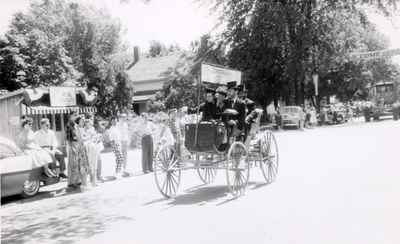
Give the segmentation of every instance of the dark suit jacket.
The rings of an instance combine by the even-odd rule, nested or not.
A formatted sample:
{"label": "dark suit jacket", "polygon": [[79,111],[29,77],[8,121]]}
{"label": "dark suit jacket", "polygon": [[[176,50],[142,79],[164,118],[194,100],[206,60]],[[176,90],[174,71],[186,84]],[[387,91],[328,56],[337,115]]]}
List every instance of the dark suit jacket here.
{"label": "dark suit jacket", "polygon": [[226,122],[227,119],[226,116],[224,116],[222,115],[224,111],[228,108],[226,104],[226,100],[221,103],[223,104],[220,104],[216,103],[216,112],[217,120],[222,120],[220,121]]}
{"label": "dark suit jacket", "polygon": [[[202,121],[208,121],[217,119],[217,111],[216,104],[214,103],[205,102],[201,104],[199,108],[199,111],[203,113],[202,116]],[[189,109],[188,112],[190,114],[196,113],[197,112],[197,108],[191,108],[193,109]]]}
{"label": "dark suit jacket", "polygon": [[238,98],[234,101],[231,99],[227,99],[226,102],[226,107],[229,108],[235,109],[238,113],[238,115],[233,118],[236,122],[239,130],[243,130],[244,129],[246,114],[246,106],[244,102],[240,99]]}

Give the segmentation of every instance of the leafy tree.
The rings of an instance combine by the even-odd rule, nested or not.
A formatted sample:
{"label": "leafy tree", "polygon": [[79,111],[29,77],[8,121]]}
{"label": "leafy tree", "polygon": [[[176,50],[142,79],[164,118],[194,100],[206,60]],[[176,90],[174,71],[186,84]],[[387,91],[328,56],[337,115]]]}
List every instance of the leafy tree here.
{"label": "leafy tree", "polygon": [[[21,13],[17,13],[12,20],[10,29],[6,34],[0,45],[0,79],[6,81],[8,85],[4,88],[11,89],[15,89],[27,86],[52,85],[58,85],[67,80],[79,78],[80,75],[73,65],[71,58],[67,55],[67,51],[63,45],[64,37],[60,34],[62,27],[60,26],[68,24],[62,19],[59,21],[53,21],[54,15],[59,13],[59,11],[47,12],[43,9],[41,4],[33,3],[31,6],[31,11],[25,14]],[[43,4],[47,4],[46,0]]]}
{"label": "leafy tree", "polygon": [[159,41],[156,41],[154,40],[150,42],[149,54],[147,55],[150,57],[155,57],[164,56],[169,53],[168,52],[167,47]]}
{"label": "leafy tree", "polygon": [[[180,52],[181,54],[179,61],[164,74],[168,77],[163,87],[162,92],[158,94],[154,100],[155,103],[151,103],[149,107],[155,106],[160,108],[156,103],[164,103],[166,109],[179,108],[183,106],[195,107],[197,104],[199,88],[200,89],[204,89],[205,85],[201,87],[197,86],[200,77],[201,63],[205,62],[217,64],[223,64],[226,60],[223,47],[215,42],[209,35],[205,35],[197,41],[192,42],[190,52]],[[202,90],[201,95],[205,92]]]}
{"label": "leafy tree", "polygon": [[26,13],[17,13],[14,17],[9,29],[6,34],[4,40],[0,40],[0,80],[8,81],[2,84],[8,89],[12,90],[20,87],[44,85],[59,85],[68,80],[73,80],[78,85],[98,86],[100,98],[96,105],[100,114],[106,116],[111,114],[122,106],[129,106],[128,100],[120,96],[114,96],[116,87],[120,90],[122,76],[116,78],[125,68],[129,61],[126,57],[127,49],[121,42],[121,24],[106,11],[89,6],[64,0],[43,0],[36,2],[32,2],[29,9]]}
{"label": "leafy tree", "polygon": [[134,89],[126,73],[122,72],[121,72],[117,74],[115,79],[117,83],[117,85],[114,90],[114,99],[112,99],[116,101],[116,107],[117,105],[116,111],[123,112],[127,112],[124,110],[130,110],[131,108],[132,102],[132,98],[134,93]]}
{"label": "leafy tree", "polygon": [[[332,70],[336,72],[347,71],[349,66],[361,70],[359,64],[351,66],[346,58],[348,53],[357,50],[375,50],[371,43],[363,43],[364,36],[372,29],[372,24],[368,22],[364,9],[364,5],[376,7],[387,15],[396,1],[335,1],[331,0],[319,1],[289,1],[285,0],[267,1],[254,0],[240,1],[214,0],[214,8],[222,10],[221,20],[226,27],[220,41],[228,44],[230,48],[228,55],[228,65],[243,71],[245,82],[250,89],[250,95],[262,104],[268,104],[272,99],[283,98],[288,104],[302,104],[305,96],[312,91],[307,81],[313,72],[317,71],[323,78],[333,74]],[[380,40],[368,39],[378,47]],[[347,75],[352,74],[357,75],[357,72],[348,72]]]}

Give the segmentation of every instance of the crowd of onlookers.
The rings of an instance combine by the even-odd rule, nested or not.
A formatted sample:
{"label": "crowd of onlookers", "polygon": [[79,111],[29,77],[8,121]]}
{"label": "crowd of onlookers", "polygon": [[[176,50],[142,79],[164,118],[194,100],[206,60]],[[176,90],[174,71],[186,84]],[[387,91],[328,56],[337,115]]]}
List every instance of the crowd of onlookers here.
{"label": "crowd of onlookers", "polygon": [[[152,171],[152,160],[155,152],[161,144],[173,144],[175,140],[171,126],[171,115],[164,113],[148,114],[144,113],[139,116],[133,113],[128,114],[122,113],[107,120],[98,119],[92,114],[83,114],[73,113],[69,115],[65,130],[66,150],[62,151],[54,132],[50,127],[50,121],[46,118],[40,119],[40,129],[36,131],[32,130],[33,120],[24,116],[21,121],[22,129],[17,139],[18,146],[32,157],[38,164],[44,166],[44,173],[49,177],[67,178],[69,189],[96,187],[99,182],[103,182],[101,152],[105,150],[112,151],[115,157],[115,171],[114,175],[117,179],[131,174],[127,171],[127,163],[133,163],[128,158],[128,148],[137,147],[142,148],[142,169],[145,174]],[[69,163],[64,162],[66,157]]]}
{"label": "crowd of onlookers", "polygon": [[[22,118],[22,130],[17,140],[20,147],[38,161],[44,164],[45,172],[48,177],[59,177],[68,179],[68,187],[74,189],[96,185],[104,180],[101,174],[102,168],[101,152],[105,150],[112,151],[115,159],[115,178],[130,175],[127,171],[127,163],[139,163],[128,159],[128,148],[140,148],[142,152],[142,160],[141,164],[143,173],[153,172],[153,158],[161,145],[174,145],[177,141],[184,142],[184,124],[199,121],[195,114],[190,115],[181,110],[172,110],[167,113],[163,112],[153,113],[143,113],[138,115],[133,112],[120,114],[107,120],[100,119],[91,114],[81,114],[74,113],[70,114],[65,132],[67,151],[61,151],[54,133],[50,128],[50,121],[46,118],[41,119],[39,131],[32,131],[32,119],[27,117]],[[322,106],[319,112],[311,104],[302,108],[303,124],[305,128],[331,123],[340,123],[361,115],[364,104],[348,103]],[[277,128],[281,127],[282,117],[279,109],[269,105],[265,111],[266,117],[265,122],[275,124]],[[66,157],[69,164],[64,163]],[[53,163],[57,162],[56,168]]]}

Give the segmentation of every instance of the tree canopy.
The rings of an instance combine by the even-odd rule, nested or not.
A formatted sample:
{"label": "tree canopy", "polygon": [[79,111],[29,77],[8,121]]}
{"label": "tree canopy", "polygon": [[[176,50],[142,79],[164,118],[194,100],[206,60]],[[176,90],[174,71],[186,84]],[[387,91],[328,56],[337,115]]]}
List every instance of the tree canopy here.
{"label": "tree canopy", "polygon": [[[318,73],[320,78],[320,94],[325,95],[337,93],[344,99],[351,98],[350,94],[365,86],[365,78],[362,74],[369,70],[373,73],[373,80],[386,79],[393,76],[394,67],[389,60],[369,61],[353,61],[348,58],[350,53],[356,51],[369,51],[383,49],[388,47],[388,43],[372,23],[368,20],[365,7],[374,7],[388,16],[396,5],[397,1],[335,1],[331,0],[319,1],[311,0],[301,1],[279,0],[272,1],[250,0],[243,1],[235,0],[214,0],[213,7],[221,13],[220,20],[226,26],[219,41],[228,45],[228,52],[226,65],[244,71],[244,81],[249,89],[251,97],[264,105],[273,100],[282,99],[289,104],[304,104],[304,98],[313,94],[314,88],[310,81],[312,73]],[[385,75],[372,67],[378,63],[388,71]]]}
{"label": "tree canopy", "polygon": [[121,41],[122,28],[120,22],[114,18],[105,10],[97,9],[93,7],[64,0],[44,1],[32,2],[27,12],[14,15],[9,29],[6,33],[4,38],[0,40],[0,78],[3,82],[2,88],[12,90],[27,86],[60,85],[67,81],[72,81],[79,86],[95,86],[99,88],[98,110],[102,116],[109,116],[117,112],[122,105],[127,106],[131,101],[121,100],[120,96],[116,96],[115,89],[121,89],[121,85],[125,84],[128,91],[132,93],[132,86],[127,86],[128,82],[121,82],[126,78],[122,73],[131,60],[124,58],[127,50]]}

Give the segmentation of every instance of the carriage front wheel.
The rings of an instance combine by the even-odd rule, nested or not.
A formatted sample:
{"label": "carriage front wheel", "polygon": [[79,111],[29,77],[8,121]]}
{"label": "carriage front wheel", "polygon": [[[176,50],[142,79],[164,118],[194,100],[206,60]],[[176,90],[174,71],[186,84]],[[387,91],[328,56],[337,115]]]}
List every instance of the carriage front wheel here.
{"label": "carriage front wheel", "polygon": [[259,152],[260,160],[260,167],[262,172],[265,179],[268,184],[273,182],[275,179],[277,175],[279,163],[279,159],[278,146],[275,137],[272,132],[268,131],[264,133],[263,134],[260,140]]}
{"label": "carriage front wheel", "polygon": [[179,166],[178,158],[175,151],[174,146],[164,145],[166,146],[162,146],[156,155],[154,162],[154,173],[155,179],[158,189],[163,196],[167,198],[170,198],[176,195],[180,182],[181,174],[181,170]]}
{"label": "carriage front wheel", "polygon": [[248,154],[247,150],[245,146],[242,142],[234,142],[230,147],[227,157],[226,168],[226,173],[228,186],[231,193],[236,197],[243,195],[247,186],[249,178],[250,165],[248,159]]}

